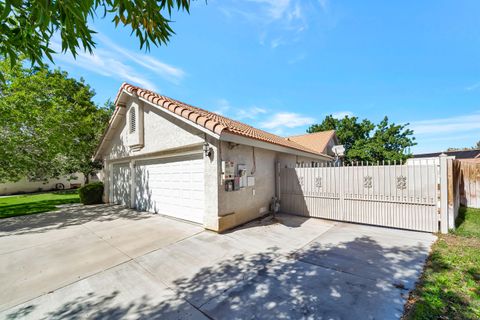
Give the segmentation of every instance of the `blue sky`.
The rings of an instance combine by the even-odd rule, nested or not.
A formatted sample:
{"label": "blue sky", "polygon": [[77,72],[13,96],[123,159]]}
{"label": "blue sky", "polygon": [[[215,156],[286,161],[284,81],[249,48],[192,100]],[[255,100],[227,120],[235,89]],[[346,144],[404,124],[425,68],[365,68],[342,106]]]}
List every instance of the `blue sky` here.
{"label": "blue sky", "polygon": [[310,124],[320,122],[328,113],[336,116],[353,115],[377,122],[386,115],[396,123],[410,123],[418,142],[413,152],[440,151],[449,147],[470,147],[480,139],[480,0],[451,1],[437,0],[409,1],[271,0],[209,0],[192,2],[191,14],[175,13],[173,27],[176,32],[169,44],[147,52],[139,49],[138,41],[124,28],[115,29],[109,19],[97,19],[91,26],[97,31],[95,56],[83,53],[75,60],[69,55],[56,55],[56,65],[76,77],[83,77],[97,92],[95,99],[100,104],[115,96],[121,83],[125,81],[145,87],[171,97],[236,119],[280,135],[302,134]]}

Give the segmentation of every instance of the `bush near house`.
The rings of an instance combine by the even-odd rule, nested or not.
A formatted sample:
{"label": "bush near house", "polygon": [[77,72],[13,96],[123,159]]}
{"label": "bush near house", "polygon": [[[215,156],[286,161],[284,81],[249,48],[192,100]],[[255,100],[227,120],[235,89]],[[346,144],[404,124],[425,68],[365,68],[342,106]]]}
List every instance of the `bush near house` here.
{"label": "bush near house", "polygon": [[411,294],[406,306],[404,319],[480,319],[480,209],[461,208],[457,223],[457,229],[449,234],[439,235],[439,239],[434,245],[423,274],[416,288]]}
{"label": "bush near house", "polygon": [[92,204],[99,204],[103,202],[102,199],[104,188],[104,186],[102,182],[93,182],[95,183],[90,183],[84,186],[79,189],[80,200],[83,204],[87,205]]}

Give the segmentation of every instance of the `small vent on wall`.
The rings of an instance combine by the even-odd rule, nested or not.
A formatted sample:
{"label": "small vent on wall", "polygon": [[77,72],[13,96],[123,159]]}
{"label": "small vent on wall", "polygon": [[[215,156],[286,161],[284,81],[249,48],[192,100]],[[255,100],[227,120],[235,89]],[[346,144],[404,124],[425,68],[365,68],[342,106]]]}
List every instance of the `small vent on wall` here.
{"label": "small vent on wall", "polygon": [[130,133],[134,133],[136,130],[136,115],[135,108],[131,108],[130,111]]}

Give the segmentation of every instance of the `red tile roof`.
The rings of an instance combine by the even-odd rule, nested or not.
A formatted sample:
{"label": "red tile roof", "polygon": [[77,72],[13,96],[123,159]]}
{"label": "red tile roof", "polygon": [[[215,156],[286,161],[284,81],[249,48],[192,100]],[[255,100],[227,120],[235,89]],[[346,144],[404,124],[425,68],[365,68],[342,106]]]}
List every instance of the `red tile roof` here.
{"label": "red tile roof", "polygon": [[138,96],[160,107],[168,110],[178,115],[191,122],[201,126],[218,135],[225,132],[265,142],[310,153],[318,155],[326,155],[321,152],[298,143],[253,127],[243,123],[236,121],[215,113],[196,107],[187,104],[139,87],[123,83],[115,100],[116,104],[122,92],[125,91]]}
{"label": "red tile roof", "polygon": [[335,130],[330,130],[326,131],[318,132],[308,134],[293,136],[287,138],[288,140],[293,141],[304,146],[321,153],[326,153],[327,151],[326,149],[330,140],[332,139],[335,134]]}

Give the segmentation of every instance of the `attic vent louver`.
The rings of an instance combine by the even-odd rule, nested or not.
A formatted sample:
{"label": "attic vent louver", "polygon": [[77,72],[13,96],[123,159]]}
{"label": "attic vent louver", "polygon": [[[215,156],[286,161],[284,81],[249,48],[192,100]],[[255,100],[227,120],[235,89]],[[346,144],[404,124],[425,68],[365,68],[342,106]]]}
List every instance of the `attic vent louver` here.
{"label": "attic vent louver", "polygon": [[135,108],[131,108],[130,113],[130,133],[135,133],[136,129],[136,112]]}

